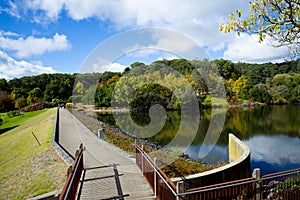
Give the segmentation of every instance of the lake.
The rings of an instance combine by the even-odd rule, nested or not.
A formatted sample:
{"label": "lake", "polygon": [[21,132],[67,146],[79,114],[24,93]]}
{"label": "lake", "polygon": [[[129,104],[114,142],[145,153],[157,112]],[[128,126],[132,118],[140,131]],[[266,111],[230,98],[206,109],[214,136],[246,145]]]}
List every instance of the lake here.
{"label": "lake", "polygon": [[[157,143],[162,146],[166,146],[172,143],[174,137],[177,138],[176,148],[180,149],[191,158],[200,162],[212,164],[220,162],[228,162],[228,134],[233,133],[248,145],[251,151],[251,171],[255,168],[261,168],[261,175],[296,168],[300,168],[300,105],[284,105],[282,106],[264,106],[247,109],[241,108],[219,109],[206,109],[200,112],[200,116],[198,116],[199,123],[196,134],[191,133],[196,129],[191,125],[192,121],[181,121],[182,117],[180,112],[167,112],[166,119],[163,128],[158,132],[144,138],[151,142]],[[132,120],[140,127],[147,126],[150,121],[149,116],[143,113],[131,113]],[[113,114],[97,114],[98,119],[110,125],[116,125]],[[123,124],[122,129],[129,131],[134,130],[130,126],[130,121],[124,113],[124,117],[118,118],[122,120],[121,124]],[[190,141],[188,146],[184,141]],[[179,128],[182,133],[178,136]]]}

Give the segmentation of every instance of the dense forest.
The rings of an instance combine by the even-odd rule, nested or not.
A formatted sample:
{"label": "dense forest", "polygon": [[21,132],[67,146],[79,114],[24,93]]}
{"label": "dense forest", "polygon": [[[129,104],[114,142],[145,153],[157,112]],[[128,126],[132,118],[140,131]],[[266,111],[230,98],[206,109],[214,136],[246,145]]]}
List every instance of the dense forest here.
{"label": "dense forest", "polygon": [[290,61],[276,64],[272,63],[256,64],[241,63],[236,63],[226,60],[215,60],[211,61],[205,60],[195,60],[175,59],[173,60],[158,60],[148,65],[138,62],[132,64],[121,73],[108,72],[100,73],[70,74],[43,74],[36,76],[28,76],[20,78],[15,78],[10,80],[0,79],[0,112],[6,112],[12,110],[18,110],[24,107],[40,102],[49,102],[55,106],[60,103],[72,102],[80,102],[84,104],[94,104],[98,107],[110,107],[112,99],[116,106],[117,105],[121,107],[127,105],[144,109],[148,109],[152,104],[159,104],[168,109],[177,109],[188,101],[192,94],[196,94],[200,105],[209,106],[212,98],[226,98],[227,102],[231,104],[237,104],[248,100],[270,104],[300,103],[300,61]]}

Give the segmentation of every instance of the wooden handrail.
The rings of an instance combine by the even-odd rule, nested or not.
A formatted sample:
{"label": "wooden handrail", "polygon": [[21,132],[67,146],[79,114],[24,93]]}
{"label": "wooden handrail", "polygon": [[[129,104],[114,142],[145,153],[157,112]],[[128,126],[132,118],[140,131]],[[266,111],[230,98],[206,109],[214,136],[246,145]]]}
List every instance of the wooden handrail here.
{"label": "wooden handrail", "polygon": [[72,199],[76,200],[77,191],[80,181],[81,176],[84,169],[83,164],[83,148],[82,143],[79,148],[80,149],[76,151],[75,160],[71,168],[71,172],[69,173],[66,181],[60,195],[59,196],[59,200]]}

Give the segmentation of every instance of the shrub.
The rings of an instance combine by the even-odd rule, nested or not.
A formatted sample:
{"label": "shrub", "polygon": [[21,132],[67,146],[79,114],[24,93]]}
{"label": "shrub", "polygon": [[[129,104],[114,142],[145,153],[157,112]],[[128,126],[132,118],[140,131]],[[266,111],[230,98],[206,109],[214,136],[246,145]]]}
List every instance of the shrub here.
{"label": "shrub", "polygon": [[203,102],[203,106],[206,107],[211,107],[211,96],[209,95],[208,94]]}
{"label": "shrub", "polygon": [[55,98],[56,99],[52,99],[52,106],[57,107],[59,103],[60,100]]}
{"label": "shrub", "polygon": [[20,111],[18,110],[14,110],[16,111],[11,111],[7,112],[7,116],[10,118],[14,117],[15,116],[19,116],[20,115]]}
{"label": "shrub", "polygon": [[73,108],[74,104],[73,106],[73,103],[66,103],[66,107],[69,108]]}
{"label": "shrub", "polygon": [[32,105],[25,107],[22,109],[22,112],[29,112],[33,111],[40,110],[44,109],[46,106],[46,105],[47,104],[43,103],[39,102],[41,103],[36,103]]}

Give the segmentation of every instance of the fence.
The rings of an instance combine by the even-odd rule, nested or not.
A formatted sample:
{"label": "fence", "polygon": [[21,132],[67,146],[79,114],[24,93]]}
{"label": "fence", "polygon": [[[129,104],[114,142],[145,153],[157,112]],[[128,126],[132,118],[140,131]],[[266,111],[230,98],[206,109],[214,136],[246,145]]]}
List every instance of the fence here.
{"label": "fence", "polygon": [[76,199],[77,192],[80,181],[81,176],[84,169],[83,164],[83,145],[81,144],[79,148],[79,150],[77,150],[75,156],[75,160],[72,166],[70,166],[68,173],[67,181],[66,181],[64,186],[59,197],[59,200],[63,200],[67,199],[69,200]]}
{"label": "fence", "polygon": [[292,170],[271,174],[260,177],[260,170],[255,168],[252,178],[243,179],[212,185],[180,191],[182,189],[178,182],[176,187],[167,176],[156,166],[155,159],[153,161],[142,148],[135,144],[136,152],[136,164],[140,169],[158,199],[163,200],[187,199],[198,200],[211,200],[216,199],[229,200],[236,199],[240,200],[245,199],[251,199],[255,200],[266,199],[275,199],[296,200],[300,199],[300,168]]}
{"label": "fence", "polygon": [[193,189],[188,190],[180,195],[181,197],[187,199],[200,200],[225,199],[223,200],[229,199],[227,200],[238,199],[256,199],[255,195],[256,191],[256,179],[252,178],[246,178],[248,179],[243,179],[235,181],[226,182],[226,183],[212,185]]}
{"label": "fence", "polygon": [[292,170],[266,175],[261,177],[261,183],[262,199],[287,199],[285,200],[292,199],[300,199],[300,168]]}
{"label": "fence", "polygon": [[142,172],[147,181],[158,199],[163,200],[167,199],[170,200],[176,200],[176,187],[166,175],[158,168],[156,166],[155,159],[154,161],[148,156],[144,150],[137,145],[135,143],[136,153],[136,163],[139,168]]}

